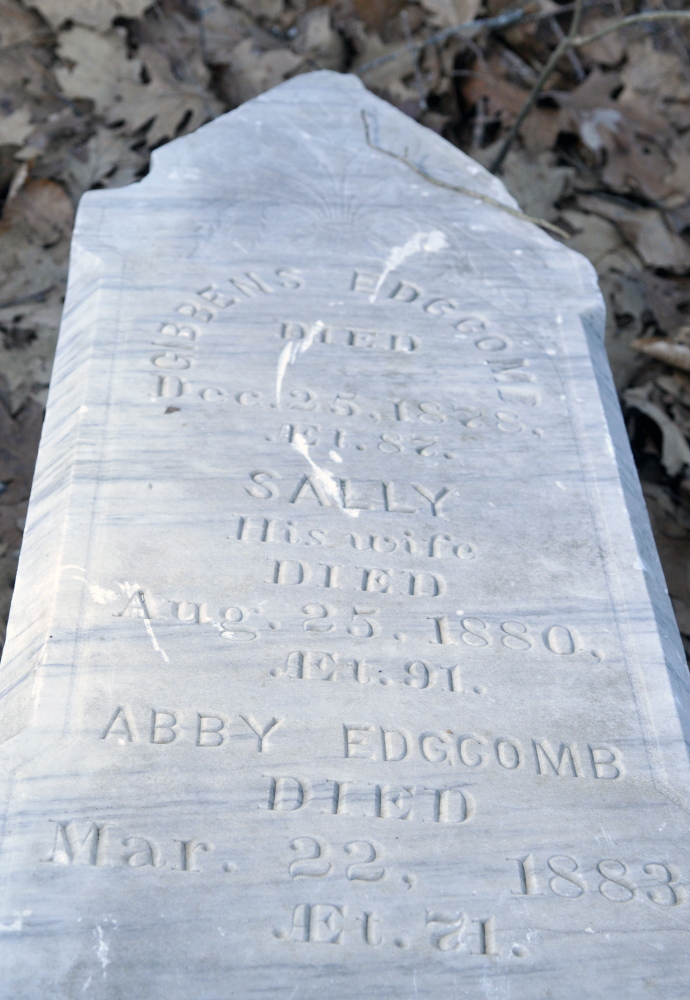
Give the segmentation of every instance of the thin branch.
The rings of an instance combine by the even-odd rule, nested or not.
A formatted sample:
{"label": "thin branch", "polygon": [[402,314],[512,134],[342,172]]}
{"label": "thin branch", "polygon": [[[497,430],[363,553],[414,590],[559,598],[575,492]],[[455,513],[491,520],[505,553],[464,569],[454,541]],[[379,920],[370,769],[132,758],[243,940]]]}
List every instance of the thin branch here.
{"label": "thin branch", "polygon": [[473,34],[483,29],[489,30],[511,26],[528,17],[523,8],[509,10],[493,18],[479,19],[444,29],[418,42],[410,42],[396,51],[379,57],[353,70],[353,73],[359,76],[398,58],[407,53],[418,54],[426,48],[437,44],[441,44],[452,37],[466,33]]}
{"label": "thin branch", "polygon": [[[410,42],[393,52],[388,53],[352,70],[353,74],[360,76],[372,70],[397,59],[408,53],[418,54],[428,47],[443,43],[450,38],[466,34],[471,37],[481,30],[496,30],[509,27],[519,23],[529,23],[554,17],[553,12],[526,13],[524,7],[530,0],[525,0],[524,6],[506,11],[492,18],[478,19],[447,28],[433,34],[427,38],[416,42]],[[611,6],[614,0],[587,0],[582,6],[586,8],[594,7]],[[569,12],[576,8],[578,2],[572,2],[559,7],[558,15]]]}
{"label": "thin branch", "polygon": [[512,208],[493,198],[462,186],[450,184],[432,176],[405,156],[401,155],[377,145],[372,141],[367,117],[365,112],[361,111],[367,145],[372,149],[389,156],[407,167],[433,185],[462,194],[485,203],[521,220],[531,222],[563,239],[569,239],[571,235],[559,227],[543,219],[531,216]]}
{"label": "thin branch", "polygon": [[546,81],[551,74],[554,68],[569,45],[569,39],[566,37],[560,41],[544,67],[528,96],[516,120],[507,135],[498,153],[489,166],[490,172],[495,173],[501,168],[514,141],[518,134],[522,124],[534,105]]}
{"label": "thin branch", "polygon": [[[576,53],[572,49],[568,49],[567,55],[573,69],[579,81],[582,82],[586,76],[584,69]],[[556,17],[552,17],[549,22],[558,41],[562,41],[566,36]]]}
{"label": "thin branch", "polygon": [[591,34],[583,36],[575,36],[570,40],[570,44],[575,47],[587,45],[604,37],[613,32],[634,24],[675,19],[685,20],[690,19],[690,11],[662,11],[637,14],[626,17],[616,23]]}
{"label": "thin branch", "polygon": [[642,13],[626,17],[617,22],[589,35],[580,36],[578,32],[584,6],[582,0],[577,0],[569,32],[559,43],[549,59],[530,92],[516,120],[510,129],[489,169],[492,173],[496,173],[502,166],[512,145],[515,140],[526,117],[532,109],[548,78],[563,54],[573,48],[589,44],[613,32],[634,24],[645,23],[663,20],[679,19],[684,20],[690,19],[690,11],[669,11]]}

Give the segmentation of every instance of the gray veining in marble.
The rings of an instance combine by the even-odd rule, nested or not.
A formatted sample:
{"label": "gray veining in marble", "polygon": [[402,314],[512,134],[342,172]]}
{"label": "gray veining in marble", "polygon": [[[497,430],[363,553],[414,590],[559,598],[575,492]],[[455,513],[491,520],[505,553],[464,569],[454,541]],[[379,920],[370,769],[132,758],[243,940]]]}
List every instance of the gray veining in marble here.
{"label": "gray veining in marble", "polygon": [[0,998],[4,1000],[267,1000],[680,1000],[688,995],[689,770],[683,731],[689,719],[687,672],[602,346],[603,305],[590,264],[534,226],[488,202],[450,189],[458,185],[515,208],[501,184],[453,147],[365,91],[355,78],[317,72],[291,81],[155,153],[153,172],[137,186],[86,194],[79,209],[66,308],[0,680],[1,797]]}

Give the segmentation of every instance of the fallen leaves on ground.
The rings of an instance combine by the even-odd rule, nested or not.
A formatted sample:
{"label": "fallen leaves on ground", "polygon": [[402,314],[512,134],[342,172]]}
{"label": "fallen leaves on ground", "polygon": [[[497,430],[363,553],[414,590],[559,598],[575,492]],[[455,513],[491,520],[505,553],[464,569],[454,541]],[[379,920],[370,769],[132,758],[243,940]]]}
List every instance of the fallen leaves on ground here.
{"label": "fallen leaves on ground", "polygon": [[[511,0],[83,0],[0,0],[0,432],[8,445],[0,454],[0,483],[16,484],[0,493],[0,621],[6,612],[42,408],[45,400],[65,284],[70,235],[76,205],[84,190],[134,183],[146,173],[151,150],[295,75],[321,68],[358,73],[371,90],[488,165],[548,58],[568,27],[572,6],[548,0],[522,0],[526,19],[501,30],[453,33],[458,25],[511,10]],[[683,23],[617,31],[561,58],[503,165],[502,178],[527,213],[555,223],[570,234],[569,245],[586,255],[595,266],[608,307],[607,345],[679,623],[690,651],[690,225],[690,30]],[[587,0],[581,33],[593,33],[642,8],[638,0]]]}

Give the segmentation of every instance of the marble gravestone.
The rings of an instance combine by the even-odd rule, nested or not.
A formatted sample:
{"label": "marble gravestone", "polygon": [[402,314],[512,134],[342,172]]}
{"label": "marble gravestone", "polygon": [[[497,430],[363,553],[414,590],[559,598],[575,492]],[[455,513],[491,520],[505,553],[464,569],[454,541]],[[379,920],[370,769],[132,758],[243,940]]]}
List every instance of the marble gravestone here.
{"label": "marble gravestone", "polygon": [[602,346],[603,306],[591,265],[523,218],[501,184],[453,147],[370,94],[353,78],[317,72],[291,81],[155,153],[151,176],[127,189],[86,194],[79,209],[68,296],[0,681],[1,797],[0,996],[3,1000],[540,1000],[679,1000],[688,996],[690,774],[683,732],[689,717],[686,669]]}

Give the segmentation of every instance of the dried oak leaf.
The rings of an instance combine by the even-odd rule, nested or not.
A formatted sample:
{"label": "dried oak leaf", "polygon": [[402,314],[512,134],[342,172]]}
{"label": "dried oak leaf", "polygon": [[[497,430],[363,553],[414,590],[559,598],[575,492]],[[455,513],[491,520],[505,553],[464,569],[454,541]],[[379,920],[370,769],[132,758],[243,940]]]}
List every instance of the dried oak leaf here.
{"label": "dried oak leaf", "polygon": [[139,50],[139,56],[147,71],[148,83],[124,81],[115,102],[108,112],[107,119],[111,124],[124,120],[127,131],[134,132],[151,122],[146,134],[147,144],[152,147],[165,139],[171,139],[183,132],[190,132],[221,113],[225,108],[210,92],[207,87],[180,79],[175,75],[168,59],[153,46],[142,45]]}
{"label": "dried oak leaf", "polygon": [[430,24],[436,28],[446,28],[473,21],[477,14],[481,5],[481,0],[421,0],[421,5],[429,15]]}
{"label": "dried oak leaf", "polygon": [[70,238],[74,219],[74,208],[71,200],[61,185],[49,179],[40,179],[27,181],[14,196],[6,201],[3,211],[1,229],[5,230],[20,222],[26,225],[44,246],[53,246],[61,240]]}
{"label": "dried oak leaf", "polygon": [[690,278],[684,277],[660,277],[646,269],[641,275],[649,305],[660,328],[669,334],[675,334],[679,327],[688,322],[690,314]]}
{"label": "dried oak leaf", "polygon": [[627,407],[637,410],[653,420],[659,429],[662,440],[661,461],[669,476],[674,477],[680,473],[683,469],[690,466],[690,446],[676,425],[660,406],[650,400],[649,397],[652,386],[648,385],[642,387],[627,389],[623,394],[623,399]]}
{"label": "dried oak leaf", "polygon": [[63,65],[56,68],[55,74],[63,92],[67,97],[88,99],[94,102],[95,109],[100,115],[109,110],[121,96],[126,85],[135,86],[141,79],[141,61],[136,58],[128,59],[125,30],[118,28],[102,34],[79,24],[59,33],[57,53]]}
{"label": "dried oak leaf", "polygon": [[11,145],[22,146],[27,137],[33,131],[34,126],[31,122],[31,111],[28,106],[24,106],[4,117],[0,118],[0,145]]}
{"label": "dried oak leaf", "polygon": [[266,50],[260,47],[253,38],[246,38],[235,47],[230,56],[227,68],[223,72],[221,80],[221,92],[231,105],[236,106],[279,84],[298,71],[303,65],[303,58],[285,47],[273,48]]}
{"label": "dried oak leaf", "polygon": [[[614,31],[603,38],[577,49],[578,55],[586,61],[606,67],[612,67],[618,65],[626,54],[625,41],[620,31]],[[592,34],[616,24],[620,18],[610,17],[604,17],[597,14],[593,14],[582,19],[581,34],[586,35]]]}
{"label": "dried oak leaf", "polygon": [[401,10],[405,6],[402,0],[353,0],[354,13],[364,27],[370,31],[379,32],[384,31],[390,22],[397,19]]}
{"label": "dried oak leaf", "polygon": [[7,113],[26,106],[31,107],[34,120],[44,119],[48,114],[64,108],[64,100],[59,93],[59,88],[52,72],[42,61],[36,49],[26,45],[18,45],[2,51],[0,61],[0,92],[3,110]]}
{"label": "dried oak leaf", "polygon": [[62,179],[63,164],[71,149],[83,143],[93,131],[93,125],[89,116],[77,112],[74,106],[64,106],[61,110],[52,113],[34,126],[27,142],[15,155],[14,160],[27,163],[34,161],[32,172],[34,176]]}
{"label": "dried oak leaf", "polygon": [[61,186],[51,180],[29,180],[16,195],[5,203],[0,230],[0,286],[2,290],[1,308],[7,305],[45,297],[51,289],[64,283],[69,251],[69,240],[74,212],[71,201]]}
{"label": "dried oak leaf", "polygon": [[40,242],[34,240],[30,231],[24,226],[14,226],[6,232],[0,231],[0,285],[2,289],[2,300],[0,306],[6,303],[27,301],[33,297],[43,296],[59,282],[64,280],[67,265],[68,247],[60,257],[47,252]]}
{"label": "dried oak leaf", "polygon": [[400,53],[399,57],[368,70],[363,74],[362,79],[368,89],[411,116],[416,116],[420,111],[420,96],[415,83],[415,55],[408,51],[401,53],[401,41],[383,42],[377,33],[367,33],[361,40],[360,51],[353,63],[353,70],[389,54]]}
{"label": "dried oak leaf", "polygon": [[683,273],[690,269],[690,246],[667,226],[659,210],[629,207],[611,199],[581,194],[577,203],[586,210],[600,215],[615,223],[646,264],[650,267],[677,273]]}
{"label": "dried oak leaf", "polygon": [[557,218],[558,224],[564,224],[574,231],[567,244],[571,248],[585,255],[597,270],[601,290],[607,304],[606,347],[617,387],[620,392],[630,384],[631,379],[640,367],[640,357],[630,349],[630,340],[644,335],[648,319],[648,305],[640,275],[643,270],[643,262],[615,224],[597,214],[564,208]]}
{"label": "dried oak leaf", "polygon": [[120,131],[98,126],[95,133],[83,145],[71,147],[61,173],[71,195],[77,200],[83,192],[97,185],[104,187],[117,187],[138,181],[145,170],[147,156],[145,150],[132,150],[132,139]]}
{"label": "dried oak leaf", "polygon": [[[468,107],[484,102],[485,113],[489,118],[502,117],[504,124],[510,123],[520,112],[528,95],[528,87],[519,86],[511,81],[509,77],[514,75],[514,67],[511,60],[505,61],[499,53],[481,62],[476,70],[462,77],[462,95]],[[524,146],[534,156],[552,149],[562,125],[558,110],[534,108],[525,122],[521,131],[521,138]]]}
{"label": "dried oak leaf", "polygon": [[344,68],[345,52],[345,44],[343,38],[332,26],[330,10],[326,7],[318,7],[309,11],[298,20],[295,26],[296,33],[291,46],[294,52],[308,59],[314,68],[338,71]]}
{"label": "dried oak leaf", "polygon": [[39,11],[56,30],[67,20],[105,32],[111,27],[113,20],[117,17],[136,18],[141,17],[145,10],[153,4],[154,0],[31,0],[31,5]]}
{"label": "dried oak leaf", "polygon": [[205,62],[211,66],[227,64],[232,50],[244,38],[251,34],[260,32],[246,13],[240,10],[228,8],[218,0],[204,0],[199,10],[201,30],[201,45]]}
{"label": "dried oak leaf", "polygon": [[[180,86],[187,85],[208,90],[210,82],[210,72],[205,62],[205,55],[203,46],[204,32],[203,23],[183,16],[176,9],[176,0],[158,0],[160,11],[153,12],[142,21],[138,28],[138,53],[141,58],[153,50],[165,57],[173,77]],[[146,65],[144,75],[152,71]]]}
{"label": "dried oak leaf", "polygon": [[690,77],[687,72],[687,66],[676,51],[661,51],[655,48],[654,39],[649,36],[629,44],[627,64],[621,72],[621,80],[624,86],[619,98],[620,105],[644,109],[647,113],[666,115],[682,128],[690,126]]}
{"label": "dried oak leaf", "polygon": [[122,121],[130,134],[151,123],[146,136],[149,145],[175,137],[183,125],[185,131],[191,131],[219,113],[223,108],[201,84],[187,82],[176,77],[166,56],[152,45],[141,44],[136,58],[128,58],[124,33],[121,29],[114,29],[103,35],[77,25],[59,34],[58,53],[64,65],[55,71],[64,92],[67,96],[93,100],[96,109],[111,125]]}
{"label": "dried oak leaf", "polygon": [[[574,231],[568,242],[569,247],[585,255],[600,274],[608,268],[616,267],[624,273],[634,273],[642,268],[642,262],[637,254],[629,248],[622,234],[612,222],[595,213],[578,211],[573,209],[565,209],[559,215]],[[626,256],[623,261],[620,257],[621,253]]]}
{"label": "dried oak leaf", "polygon": [[49,32],[41,18],[34,12],[25,8],[16,0],[0,0],[0,49],[21,44],[48,40]]}
{"label": "dried oak leaf", "polygon": [[63,279],[49,292],[37,299],[0,307],[0,370],[3,382],[1,394],[10,412],[15,413],[23,407],[30,398],[44,405],[46,400],[64,296],[64,272]]}
{"label": "dried oak leaf", "polygon": [[[504,163],[501,173],[501,179],[526,214],[551,221],[559,214],[556,204],[565,194],[569,183],[575,174],[575,168],[556,166],[554,154],[547,152],[543,152],[536,156],[531,156],[525,149],[513,148],[509,153]],[[495,145],[481,150],[474,150],[472,154],[474,159],[487,167],[496,151]]]}
{"label": "dried oak leaf", "polygon": [[555,95],[560,107],[560,130],[577,133],[588,150],[602,158],[604,180],[610,188],[623,192],[642,192],[652,200],[661,200],[671,192],[667,179],[673,171],[673,165],[667,154],[666,148],[672,139],[661,130],[658,115],[648,113],[643,106],[624,105],[610,95],[617,93],[621,77],[616,73],[607,73],[596,67],[583,83],[569,93],[559,92]]}
{"label": "dried oak leaf", "polygon": [[399,41],[384,43],[377,33],[369,33],[361,37],[358,53],[352,64],[352,69],[356,69],[384,56],[400,53],[399,57],[365,72],[363,76],[363,81],[368,88],[380,91],[388,87],[396,85],[414,72],[415,60],[414,54],[410,52],[401,52],[401,46]]}

